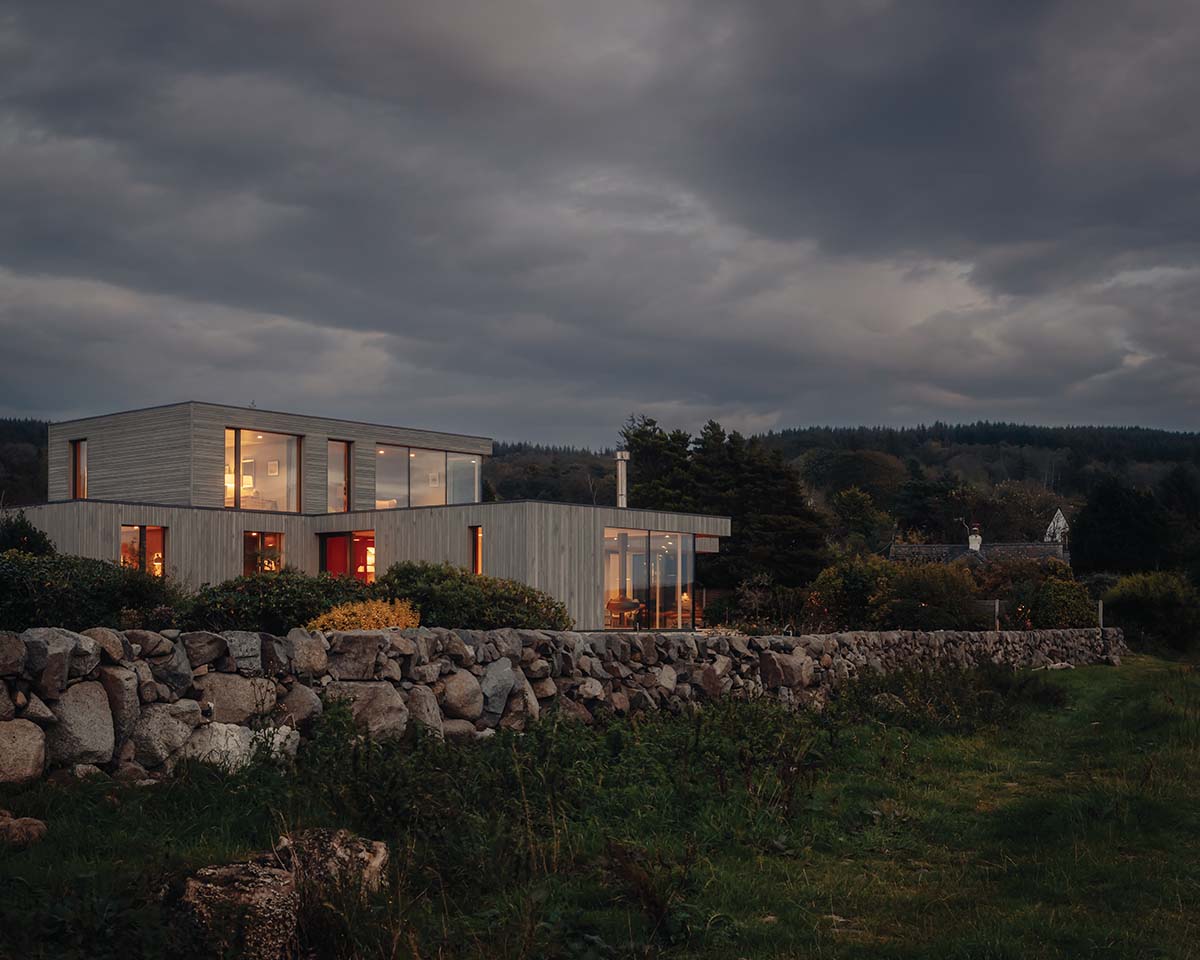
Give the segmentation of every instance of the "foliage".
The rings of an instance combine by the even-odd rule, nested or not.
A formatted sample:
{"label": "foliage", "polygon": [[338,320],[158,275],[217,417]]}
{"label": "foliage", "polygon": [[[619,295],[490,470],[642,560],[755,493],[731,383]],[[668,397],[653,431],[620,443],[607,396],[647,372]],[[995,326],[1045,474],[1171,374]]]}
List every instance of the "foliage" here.
{"label": "foliage", "polygon": [[873,623],[875,611],[888,603],[892,595],[892,584],[900,567],[873,555],[843,555],[823,570],[812,584],[807,606],[806,618],[808,627],[816,631],[827,630],[866,629]]}
{"label": "foliage", "polygon": [[931,564],[898,565],[890,581],[890,590],[876,595],[871,604],[870,622],[883,629],[940,630],[967,630],[988,628],[989,620],[977,601],[974,581],[968,571],[959,565]]}
{"label": "foliage", "polygon": [[416,627],[420,625],[419,615],[407,600],[392,600],[371,599],[336,606],[309,621],[306,627],[311,630],[348,630]]}
{"label": "foliage", "polygon": [[704,512],[732,517],[732,536],[723,542],[720,554],[698,556],[697,580],[711,587],[731,587],[758,574],[768,574],[781,586],[799,586],[810,582],[827,560],[826,521],[808,502],[796,474],[779,453],[736,432],[728,434],[716,423],[710,420],[695,439],[680,429],[668,433],[649,417],[631,418],[622,429],[621,437],[630,454],[630,501],[639,508]]}
{"label": "foliage", "polygon": [[1039,586],[1034,596],[1029,616],[1030,626],[1034,629],[1056,629],[1094,627],[1098,625],[1096,605],[1084,585],[1074,580],[1048,577]]}
{"label": "foliage", "polygon": [[44,502],[47,490],[47,426],[45,422],[29,419],[0,418],[0,505],[24,505]]}
{"label": "foliage", "polygon": [[574,626],[565,605],[544,593],[517,581],[476,575],[451,564],[402,562],[392,565],[375,583],[371,593],[382,598],[409,600],[417,609],[425,626],[473,629],[495,629],[508,627],[528,629],[567,630]]}
{"label": "foliage", "polygon": [[1152,647],[1163,645],[1175,651],[1193,650],[1200,644],[1200,593],[1185,577],[1176,573],[1156,572],[1133,574],[1122,578],[1104,596],[1105,621],[1107,625],[1119,626],[1124,630],[1127,642],[1136,647]]}
{"label": "foliage", "polygon": [[28,554],[42,556],[55,553],[55,546],[47,534],[33,526],[23,512],[19,510],[0,514],[0,553],[10,550],[16,550]]}
{"label": "foliage", "polygon": [[521,958],[710,957],[977,957],[1058,960],[1101,953],[1111,957],[1190,956],[1196,927],[1186,893],[1200,883],[1200,813],[1192,799],[1200,764],[1200,673],[1135,656],[1117,670],[1101,667],[1032,675],[1000,670],[897,674],[849,685],[820,714],[792,713],[764,700],[580,726],[550,713],[520,736],[504,730],[483,744],[375,743],[357,738],[344,708],[328,709],[291,770],[260,763],[233,774],[190,763],[171,781],[151,790],[104,779],[0,792],[3,807],[52,824],[45,841],[23,852],[0,848],[0,913],[5,953],[31,960],[104,960],[203,952],[205,946],[176,933],[160,888],[199,867],[267,849],[282,831],[339,826],[388,843],[393,863],[384,890],[362,899],[330,885],[306,900],[295,955],[345,960],[370,957],[514,960]]}
{"label": "foliage", "polygon": [[1072,564],[1082,572],[1101,571],[1123,573],[1155,569],[1163,564],[1172,549],[1171,534],[1167,514],[1152,494],[1126,486],[1111,476],[1099,482],[1089,495],[1086,503],[1075,519],[1071,533]]}
{"label": "foliage", "polygon": [[611,455],[576,448],[547,446],[537,444],[496,442],[492,455],[483,461],[483,483],[495,493],[490,499],[511,500],[531,499],[603,505],[615,502],[615,468]]}
{"label": "foliage", "polygon": [[78,631],[101,625],[129,624],[132,628],[147,625],[166,627],[175,625],[175,611],[187,606],[187,596],[168,578],[154,577],[141,571],[97,560],[65,555],[35,555],[11,550],[0,554],[0,629],[21,630],[36,626],[57,626]]}
{"label": "foliage", "polygon": [[367,587],[356,579],[325,575],[311,576],[286,567],[283,571],[242,576],[214,585],[204,585],[199,591],[187,617],[190,628],[216,631],[236,629],[284,634],[292,628],[306,623],[337,606],[368,599]]}
{"label": "foliage", "polygon": [[859,552],[881,550],[888,545],[892,537],[894,522],[888,514],[876,508],[871,495],[857,487],[851,487],[836,494],[831,503],[835,526],[834,533],[845,542],[848,548]]}

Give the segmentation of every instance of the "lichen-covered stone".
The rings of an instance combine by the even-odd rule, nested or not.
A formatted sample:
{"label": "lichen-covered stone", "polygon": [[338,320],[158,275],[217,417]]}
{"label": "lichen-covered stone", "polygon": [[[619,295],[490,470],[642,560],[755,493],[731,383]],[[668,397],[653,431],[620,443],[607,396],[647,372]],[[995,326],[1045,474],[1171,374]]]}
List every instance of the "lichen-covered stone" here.
{"label": "lichen-covered stone", "polygon": [[46,741],[47,759],[51,767],[79,763],[106,764],[112,759],[115,744],[113,719],[105,689],[100,682],[86,681],[71,685],[54,704],[52,708],[58,722],[49,728]]}

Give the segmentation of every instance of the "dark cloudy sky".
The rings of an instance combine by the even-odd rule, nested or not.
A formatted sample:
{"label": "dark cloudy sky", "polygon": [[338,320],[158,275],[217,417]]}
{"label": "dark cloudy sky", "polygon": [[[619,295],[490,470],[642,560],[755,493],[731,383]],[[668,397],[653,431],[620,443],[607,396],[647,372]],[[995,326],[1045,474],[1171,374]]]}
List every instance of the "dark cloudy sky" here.
{"label": "dark cloudy sky", "polygon": [[0,0],[0,414],[56,418],[184,399],[206,399],[546,441],[604,444],[634,410],[691,428],[712,417],[745,431],[808,423],[909,423],[939,418],[1195,426],[1200,392],[1200,68],[1200,4],[1190,0],[995,0],[783,0],[777,3],[718,0],[226,0],[222,2]]}

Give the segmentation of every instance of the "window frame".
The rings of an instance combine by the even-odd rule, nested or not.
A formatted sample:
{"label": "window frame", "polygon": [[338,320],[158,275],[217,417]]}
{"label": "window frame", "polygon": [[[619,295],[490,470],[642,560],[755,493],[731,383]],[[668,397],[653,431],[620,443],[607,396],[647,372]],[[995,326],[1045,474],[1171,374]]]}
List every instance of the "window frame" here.
{"label": "window frame", "polygon": [[[266,510],[259,508],[254,508],[253,512],[303,514],[304,510],[303,464],[305,435],[288,433],[253,427],[241,427],[226,425],[224,429],[225,433],[232,431],[234,435],[233,456],[233,504],[224,504],[223,509],[242,510],[242,431],[251,431],[291,438],[296,441],[296,500],[293,508],[285,510]],[[223,472],[223,477],[229,476]],[[227,443],[224,449],[228,450]]]}
{"label": "window frame", "polygon": [[470,570],[473,575],[483,576],[483,524],[475,524],[468,526],[470,537]]}
{"label": "window frame", "polygon": [[[243,575],[255,575],[263,573],[282,571],[286,563],[286,537],[283,531],[242,530]],[[276,551],[278,569],[274,571],[267,571],[262,568],[264,551],[261,546],[264,539],[269,536],[278,537],[278,543]],[[248,537],[258,537],[259,548],[257,554],[256,569],[252,571],[247,571],[246,560],[246,542]]]}
{"label": "window frame", "polygon": [[[167,570],[168,538],[168,527],[160,524],[134,524],[122,523],[118,541],[118,564],[128,567],[120,550],[123,534],[126,529],[133,529],[138,530],[137,563],[131,568],[145,572],[152,576],[165,578]],[[161,531],[162,541],[162,572],[157,575],[148,570],[147,555],[148,530],[152,528]]]}
{"label": "window frame", "polygon": [[70,439],[70,466],[71,472],[70,489],[71,499],[88,499],[88,443],[86,438]]}
{"label": "window frame", "polygon": [[[353,508],[353,455],[354,441],[332,437],[327,437],[326,502],[326,513],[349,513]],[[344,481],[343,508],[336,510],[330,509],[329,498],[329,475],[330,463],[329,456],[330,448],[335,444],[341,444],[344,451],[343,459]]]}

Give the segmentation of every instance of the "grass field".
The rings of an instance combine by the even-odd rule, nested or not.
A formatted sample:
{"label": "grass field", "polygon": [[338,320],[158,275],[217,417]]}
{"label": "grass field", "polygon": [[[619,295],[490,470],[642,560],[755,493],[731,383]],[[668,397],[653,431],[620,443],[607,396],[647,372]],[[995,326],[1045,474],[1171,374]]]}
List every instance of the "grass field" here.
{"label": "grass field", "polygon": [[[821,718],[788,715],[765,704],[725,705],[697,717],[657,718],[592,730],[550,720],[521,737],[505,735],[477,747],[350,745],[345,718],[333,715],[290,771],[261,766],[233,776],[194,766],[172,783],[141,789],[94,782],[0,796],[0,806],[49,821],[48,839],[25,852],[0,852],[0,954],[31,957],[159,956],[182,948],[152,893],[164,877],[264,847],[285,828],[340,824],[391,843],[395,870],[391,888],[370,904],[334,903],[304,919],[304,942],[323,957],[925,957],[929,958],[1200,957],[1200,674],[1188,666],[1133,656],[1121,668],[1096,667],[1010,680],[991,675],[895,678],[857,692]],[[901,713],[876,696],[883,686],[909,704]]]}

